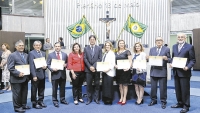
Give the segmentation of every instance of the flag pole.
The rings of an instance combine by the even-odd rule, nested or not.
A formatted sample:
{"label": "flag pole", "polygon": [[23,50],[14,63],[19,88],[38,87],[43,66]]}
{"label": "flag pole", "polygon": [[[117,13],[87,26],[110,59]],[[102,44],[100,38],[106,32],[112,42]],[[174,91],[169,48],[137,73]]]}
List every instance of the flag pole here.
{"label": "flag pole", "polygon": [[[118,41],[121,35],[124,30],[124,27],[123,27],[119,35],[118,34],[118,39],[117,37],[116,42]],[[128,21],[128,20],[131,15],[130,13],[126,22]],[[126,23],[123,25],[125,26]]]}
{"label": "flag pole", "polygon": [[[90,22],[87,22],[93,33],[96,37],[96,40],[97,38],[99,45],[100,43],[99,37],[98,39],[97,36],[92,28],[89,23]],[[84,14],[83,17],[84,18],[87,20]]]}

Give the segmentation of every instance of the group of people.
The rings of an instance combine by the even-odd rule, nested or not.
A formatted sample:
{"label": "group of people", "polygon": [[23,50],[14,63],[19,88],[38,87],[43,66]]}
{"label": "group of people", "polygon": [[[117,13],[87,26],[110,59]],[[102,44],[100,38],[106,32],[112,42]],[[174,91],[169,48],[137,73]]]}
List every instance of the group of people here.
{"label": "group of people", "polygon": [[[87,100],[86,105],[89,105],[93,99],[95,103],[100,104],[100,73],[102,76],[102,100],[105,105],[112,105],[114,91],[113,90],[113,81],[115,76],[116,81],[119,86],[120,98],[117,104],[126,105],[126,98],[128,90],[128,85],[130,84],[132,75],[146,73],[146,69],[135,68],[133,69],[134,60],[149,60],[149,56],[162,56],[163,60],[163,66],[151,66],[150,74],[151,78],[151,91],[150,95],[151,99],[149,106],[157,105],[157,85],[159,82],[161,107],[165,110],[167,102],[167,63],[172,63],[174,57],[188,58],[186,65],[183,69],[172,67],[175,83],[175,87],[177,102],[178,103],[171,108],[182,108],[181,113],[185,113],[189,111],[190,103],[190,85],[191,69],[195,63],[195,55],[193,46],[185,42],[186,38],[186,34],[180,33],[177,36],[177,44],[173,45],[172,57],[170,56],[170,48],[163,46],[163,37],[157,37],[155,41],[156,46],[151,48],[148,56],[144,51],[144,48],[140,42],[135,43],[133,49],[133,56],[131,53],[125,46],[125,40],[118,40],[118,47],[117,51],[113,52],[113,45],[110,41],[105,42],[103,52],[102,48],[96,45],[96,38],[93,34],[89,38],[89,45],[82,50],[80,44],[74,43],[72,47],[72,52],[68,55],[61,51],[61,43],[57,41],[54,45],[54,51],[48,54],[47,61],[47,65],[37,69],[33,61],[35,58],[46,57],[45,52],[41,51],[42,43],[36,40],[33,44],[34,49],[27,54],[23,52],[24,48],[24,43],[20,40],[15,43],[16,51],[10,54],[6,64],[10,74],[11,89],[13,94],[13,104],[15,112],[23,112],[31,107],[26,105],[29,79],[31,80],[31,100],[33,108],[40,109],[47,107],[44,103],[45,79],[45,71],[48,67],[51,73],[52,93],[52,100],[55,107],[59,107],[59,101],[62,104],[68,104],[65,98],[66,72],[66,69],[69,70],[69,74],[72,81],[72,89],[74,104],[84,103],[82,96],[82,85],[85,79],[87,84]],[[143,104],[144,100],[143,96],[144,94],[144,87],[146,86],[146,82],[136,82],[133,82],[137,98],[135,104],[138,105]],[[24,73],[18,71],[14,66],[21,65],[25,65],[30,64],[30,76],[24,75]],[[63,70],[56,69],[51,67],[52,59],[62,60],[64,61]],[[117,60],[128,60],[130,65],[129,68],[122,69],[118,69]],[[109,63],[109,67],[101,72],[97,71],[97,62],[105,62]],[[57,95],[58,86],[59,88],[60,99],[58,100]],[[93,94],[93,89],[94,91],[94,97]]]}

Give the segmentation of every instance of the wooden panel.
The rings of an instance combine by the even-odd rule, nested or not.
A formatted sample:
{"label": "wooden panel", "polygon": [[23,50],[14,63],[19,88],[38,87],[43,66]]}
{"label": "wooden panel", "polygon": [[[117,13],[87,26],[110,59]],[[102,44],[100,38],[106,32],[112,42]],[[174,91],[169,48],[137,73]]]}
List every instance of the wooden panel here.
{"label": "wooden panel", "polygon": [[196,63],[193,68],[195,70],[200,70],[200,28],[196,29],[193,29],[193,43],[195,50]]}
{"label": "wooden panel", "polygon": [[7,43],[10,47],[11,52],[13,52],[15,49],[15,42],[19,40],[22,40],[25,44],[25,32],[14,32],[0,31],[0,44],[5,43]]}

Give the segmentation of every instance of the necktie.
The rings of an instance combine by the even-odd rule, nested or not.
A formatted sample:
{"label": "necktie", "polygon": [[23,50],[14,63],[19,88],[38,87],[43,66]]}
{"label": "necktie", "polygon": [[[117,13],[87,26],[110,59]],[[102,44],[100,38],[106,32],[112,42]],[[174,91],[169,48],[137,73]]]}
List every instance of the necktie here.
{"label": "necktie", "polygon": [[92,58],[94,55],[94,47],[92,45],[91,48]]}
{"label": "necktie", "polygon": [[160,48],[157,48],[157,52],[156,50],[157,56],[159,56],[160,52]]}
{"label": "necktie", "polygon": [[178,52],[180,52],[182,44],[179,44],[178,47]]}
{"label": "necktie", "polygon": [[106,52],[105,54],[102,61],[104,62],[107,54]]}
{"label": "necktie", "polygon": [[60,60],[60,56],[58,51],[57,54],[57,59]]}
{"label": "necktie", "polygon": [[38,54],[41,58],[42,56],[42,55],[40,51],[38,51]]}
{"label": "necktie", "polygon": [[23,53],[20,54],[22,59],[24,63],[26,63],[25,58]]}

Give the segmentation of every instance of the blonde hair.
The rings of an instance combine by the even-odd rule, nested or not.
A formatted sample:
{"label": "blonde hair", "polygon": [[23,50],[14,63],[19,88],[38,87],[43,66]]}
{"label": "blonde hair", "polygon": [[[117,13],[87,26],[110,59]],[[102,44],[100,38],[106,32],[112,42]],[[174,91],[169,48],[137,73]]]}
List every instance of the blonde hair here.
{"label": "blonde hair", "polygon": [[110,46],[110,50],[113,50],[113,46],[111,42],[110,41],[106,41],[104,45],[104,49],[106,53],[106,44],[108,43]]}

